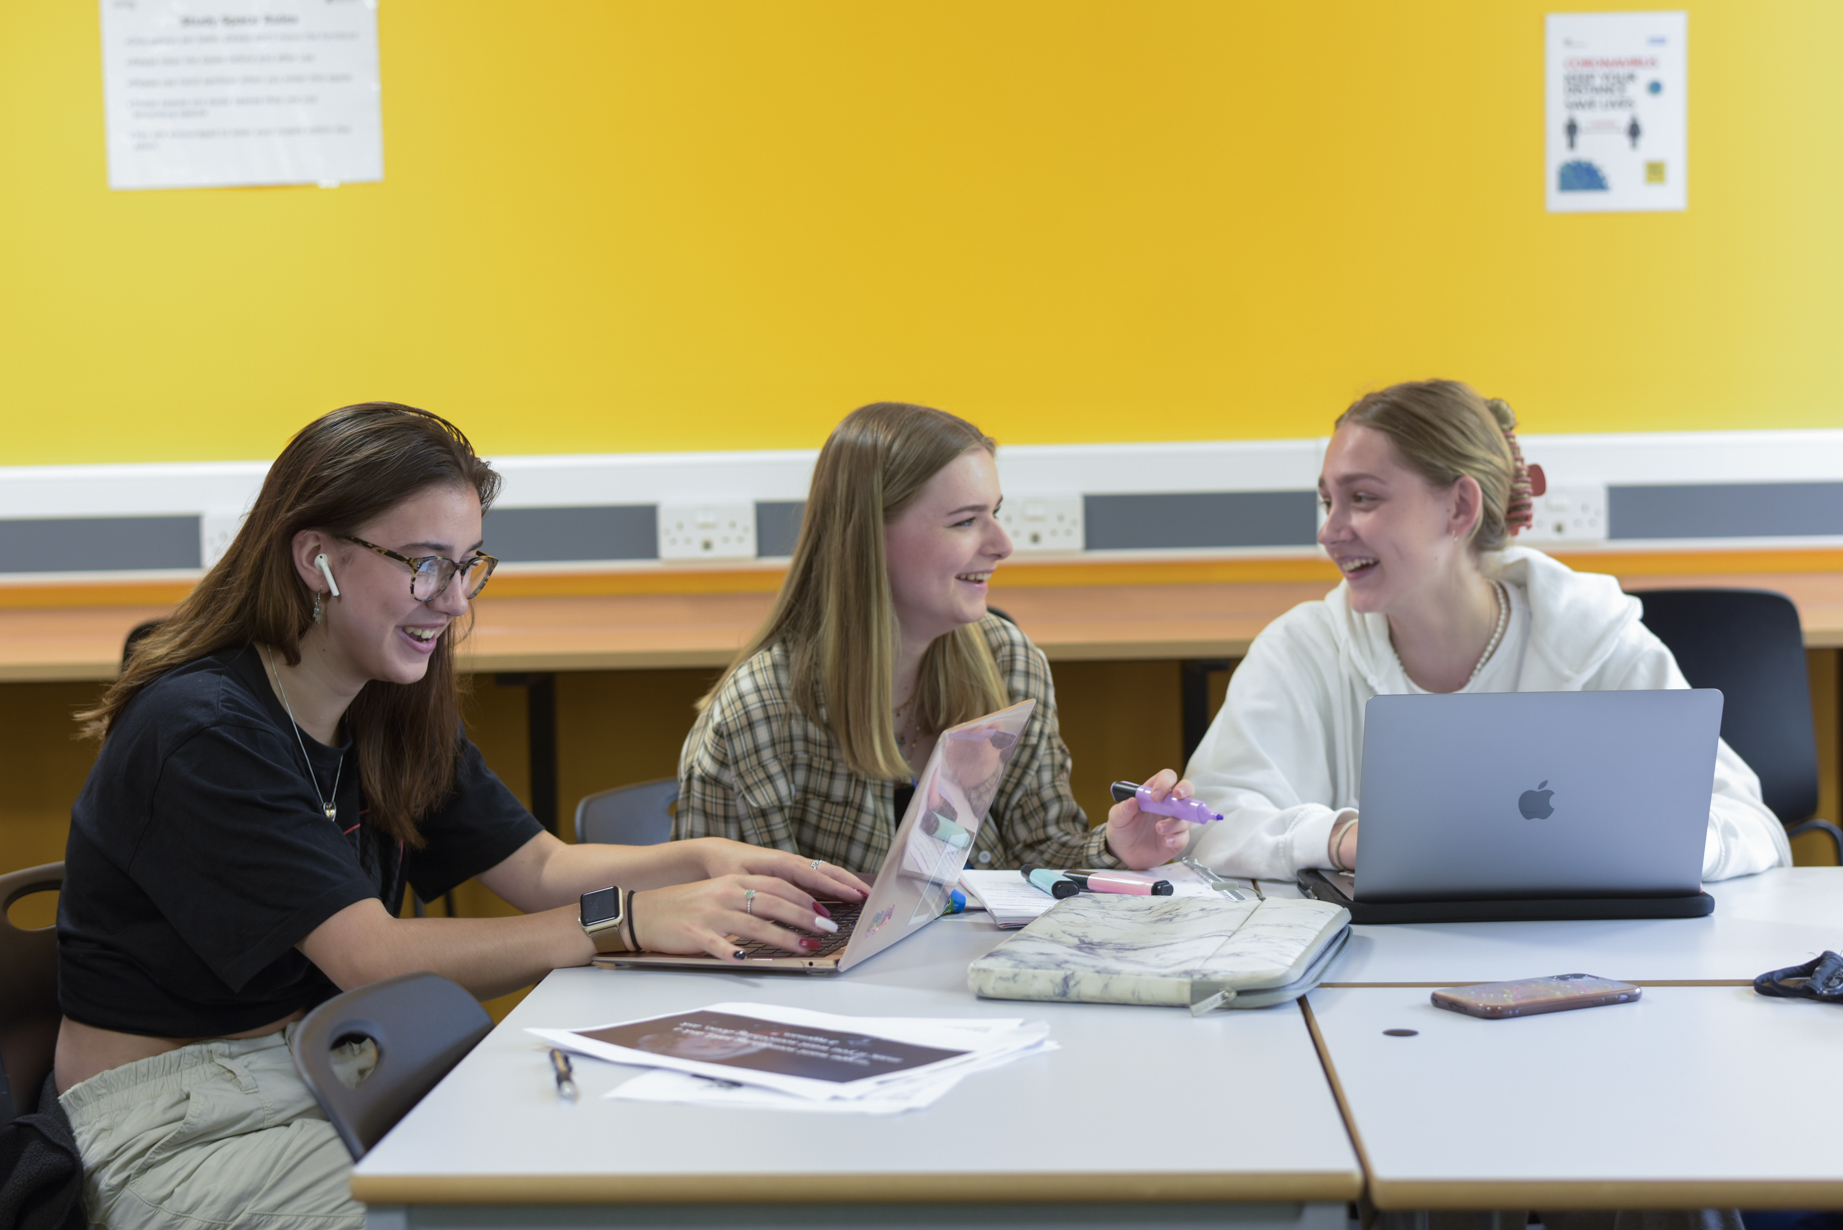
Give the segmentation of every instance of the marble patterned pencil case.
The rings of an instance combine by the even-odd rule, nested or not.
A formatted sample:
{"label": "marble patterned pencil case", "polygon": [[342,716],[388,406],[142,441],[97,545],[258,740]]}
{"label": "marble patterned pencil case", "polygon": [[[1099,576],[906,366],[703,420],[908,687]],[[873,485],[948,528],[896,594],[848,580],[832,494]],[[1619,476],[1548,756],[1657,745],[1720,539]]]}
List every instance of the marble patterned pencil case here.
{"label": "marble patterned pencil case", "polygon": [[1348,934],[1349,912],[1341,907],[1305,898],[1234,902],[1213,898],[1084,894],[1065,900],[969,966],[969,989],[986,998],[1181,1006],[1198,1015],[1218,1007],[1258,1007],[1298,997],[1320,981]]}

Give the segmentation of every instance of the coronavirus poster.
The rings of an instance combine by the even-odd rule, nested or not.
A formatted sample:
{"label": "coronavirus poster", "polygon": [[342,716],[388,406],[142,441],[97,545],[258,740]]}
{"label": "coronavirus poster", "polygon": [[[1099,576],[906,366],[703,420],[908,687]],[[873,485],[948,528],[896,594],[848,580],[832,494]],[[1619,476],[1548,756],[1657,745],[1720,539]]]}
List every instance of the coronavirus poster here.
{"label": "coronavirus poster", "polygon": [[1546,18],[1546,199],[1550,212],[1655,211],[1687,208],[1686,73],[1687,14],[1677,11],[1628,13],[1555,13]]}

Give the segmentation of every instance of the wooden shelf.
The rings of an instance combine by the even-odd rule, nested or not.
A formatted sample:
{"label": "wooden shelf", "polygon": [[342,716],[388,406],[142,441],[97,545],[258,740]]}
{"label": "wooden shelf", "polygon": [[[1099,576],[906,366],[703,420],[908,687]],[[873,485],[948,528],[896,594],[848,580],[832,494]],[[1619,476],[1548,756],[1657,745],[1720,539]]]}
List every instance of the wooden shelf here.
{"label": "wooden shelf", "polygon": [[[482,597],[476,604],[474,629],[462,648],[463,666],[472,672],[571,671],[725,666],[766,615],[774,598],[766,591],[692,594],[620,594]],[[1293,606],[1322,596],[1332,587],[1326,580],[999,587],[992,601],[1010,614],[1052,660],[1168,659],[1241,656],[1262,627]],[[170,605],[0,608],[0,681],[99,680],[114,677],[124,636],[136,623],[168,613]],[[1843,571],[1716,575],[1639,575],[1625,581],[1635,593],[1654,588],[1730,586],[1784,591],[1798,605],[1809,648],[1843,648]]]}

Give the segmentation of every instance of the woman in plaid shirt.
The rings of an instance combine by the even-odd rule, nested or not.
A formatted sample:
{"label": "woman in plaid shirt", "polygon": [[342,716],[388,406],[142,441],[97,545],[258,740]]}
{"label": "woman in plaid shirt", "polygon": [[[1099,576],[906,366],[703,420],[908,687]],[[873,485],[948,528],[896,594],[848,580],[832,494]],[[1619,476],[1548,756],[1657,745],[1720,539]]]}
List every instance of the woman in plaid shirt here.
{"label": "woman in plaid shirt", "polygon": [[[940,731],[1032,697],[1036,712],[997,785],[989,816],[968,856],[974,866],[1151,867],[1183,851],[1189,824],[1143,812],[1131,800],[1113,806],[1106,824],[1092,829],[1069,789],[1070,755],[1061,739],[1048,661],[1020,629],[986,608],[989,578],[1013,546],[996,517],[1000,496],[993,441],[963,419],[927,407],[879,402],[852,412],[821,449],[789,575],[766,623],[709,695],[681,753],[676,838],[727,837],[858,870],[881,866],[913,787],[913,775],[927,762]],[[1157,797],[1191,795],[1191,785],[1165,769],[1147,783]]]}

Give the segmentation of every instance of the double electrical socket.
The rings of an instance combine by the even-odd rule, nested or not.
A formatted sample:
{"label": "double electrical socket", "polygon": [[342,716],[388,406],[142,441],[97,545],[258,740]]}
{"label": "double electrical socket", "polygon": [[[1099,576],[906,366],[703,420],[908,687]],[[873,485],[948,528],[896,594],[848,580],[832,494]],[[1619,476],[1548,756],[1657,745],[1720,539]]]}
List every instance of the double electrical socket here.
{"label": "double electrical socket", "polygon": [[1533,498],[1533,523],[1517,536],[1516,541],[1523,543],[1575,543],[1604,542],[1608,537],[1608,493],[1605,484],[1566,486],[1550,486],[1544,495]]}
{"label": "double electrical socket", "polygon": [[239,532],[248,514],[218,511],[207,511],[200,516],[201,558],[202,567],[209,569],[220,561]]}
{"label": "double electrical socket", "polygon": [[657,509],[658,551],[660,560],[753,560],[756,556],[758,542],[754,502],[661,505]]}
{"label": "double electrical socket", "polygon": [[1077,493],[1006,496],[996,518],[1012,539],[1017,554],[1081,552],[1085,544],[1084,509],[1083,497]]}

